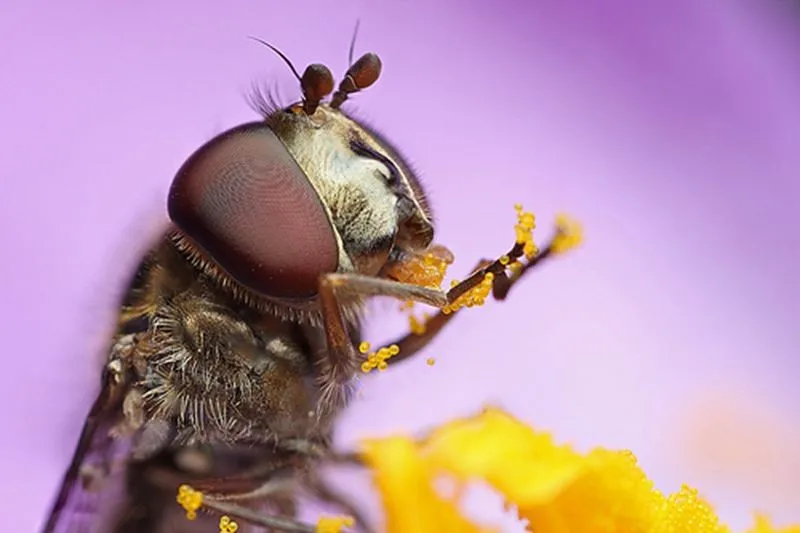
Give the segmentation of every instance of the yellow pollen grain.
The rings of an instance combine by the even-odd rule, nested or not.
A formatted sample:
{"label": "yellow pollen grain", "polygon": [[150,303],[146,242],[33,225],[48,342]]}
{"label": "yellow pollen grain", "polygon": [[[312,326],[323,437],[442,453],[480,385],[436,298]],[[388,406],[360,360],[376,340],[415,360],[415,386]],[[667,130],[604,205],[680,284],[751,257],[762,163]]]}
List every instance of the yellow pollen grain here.
{"label": "yellow pollen grain", "polygon": [[434,366],[434,365],[436,362],[435,358],[431,357],[429,357],[428,359],[427,357],[426,364],[429,366]]}
{"label": "yellow pollen grain", "polygon": [[227,515],[223,515],[220,519],[219,525],[219,529],[220,533],[236,533],[238,529],[238,524],[229,517]]}

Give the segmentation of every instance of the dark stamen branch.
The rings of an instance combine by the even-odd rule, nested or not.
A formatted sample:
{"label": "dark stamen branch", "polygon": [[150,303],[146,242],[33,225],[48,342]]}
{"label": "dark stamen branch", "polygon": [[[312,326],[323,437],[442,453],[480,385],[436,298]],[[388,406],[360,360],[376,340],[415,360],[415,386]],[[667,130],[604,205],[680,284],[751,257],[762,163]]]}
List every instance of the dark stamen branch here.
{"label": "dark stamen branch", "polygon": [[506,255],[493,261],[486,266],[477,270],[453,287],[447,293],[448,302],[452,303],[472,289],[479,285],[488,273],[495,275],[493,286],[493,295],[495,299],[502,300],[506,297],[512,285],[527,271],[551,255],[552,240],[548,245],[529,261],[522,264],[522,268],[517,273],[513,273],[510,277],[506,274],[509,265],[522,259],[524,244],[516,242]]}

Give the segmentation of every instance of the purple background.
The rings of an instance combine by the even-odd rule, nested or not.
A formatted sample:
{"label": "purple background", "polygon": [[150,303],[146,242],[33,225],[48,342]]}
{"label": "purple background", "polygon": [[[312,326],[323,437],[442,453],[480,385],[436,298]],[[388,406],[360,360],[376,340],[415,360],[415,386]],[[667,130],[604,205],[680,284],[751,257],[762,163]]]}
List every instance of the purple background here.
{"label": "purple background", "polygon": [[[419,430],[492,401],[582,447],[597,445],[632,448],[664,491],[689,481],[703,490],[732,524],[741,527],[754,507],[784,520],[800,520],[800,431],[797,387],[800,303],[798,244],[800,144],[800,74],[796,20],[783,12],[754,11],[733,0],[480,2],[385,0],[381,2],[29,2],[6,0],[0,20],[0,118],[0,246],[1,250],[0,344],[4,359],[0,517],[16,513],[16,530],[29,531],[38,525],[68,461],[91,399],[119,282],[162,217],[165,191],[175,170],[189,152],[218,131],[254,116],[241,97],[253,80],[274,82],[287,102],[298,97],[296,83],[279,60],[244,37],[254,34],[279,45],[301,69],[308,62],[326,62],[338,76],[343,72],[354,20],[362,19],[358,51],[374,50],[384,58],[383,79],[351,104],[405,150],[424,176],[439,218],[439,239],[458,254],[452,274],[461,276],[477,257],[504,251],[513,235],[515,201],[537,212],[543,238],[556,211],[567,210],[584,221],[588,242],[580,251],[540,270],[505,303],[463,314],[429,350],[438,363],[430,368],[421,359],[364,381],[364,398],[343,417],[340,441],[345,446],[366,433]],[[395,316],[373,321],[369,339],[376,343],[399,331],[405,320]],[[500,517],[498,499],[480,491],[469,502],[476,516]]]}

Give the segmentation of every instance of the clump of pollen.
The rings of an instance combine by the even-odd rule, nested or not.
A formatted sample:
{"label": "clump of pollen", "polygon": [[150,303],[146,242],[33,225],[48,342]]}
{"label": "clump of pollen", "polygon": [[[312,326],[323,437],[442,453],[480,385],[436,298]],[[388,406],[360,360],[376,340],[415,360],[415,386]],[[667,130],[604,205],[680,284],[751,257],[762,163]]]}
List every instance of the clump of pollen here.
{"label": "clump of pollen", "polygon": [[387,347],[383,347],[376,351],[371,351],[371,344],[365,341],[360,343],[359,350],[362,354],[366,355],[367,359],[362,363],[361,368],[363,372],[367,373],[375,369],[383,371],[388,368],[387,360],[399,353],[399,347],[395,344],[391,345]]}
{"label": "clump of pollen", "polygon": [[514,228],[516,233],[516,242],[523,245],[523,253],[528,260],[532,259],[540,252],[534,241],[533,235],[533,231],[536,227],[536,220],[534,214],[531,212],[524,211],[522,204],[515,204],[514,208],[517,213],[518,221]]}
{"label": "clump of pollen", "polygon": [[203,494],[188,485],[181,485],[178,490],[177,501],[186,512],[186,516],[188,520],[195,520],[197,516],[197,511],[203,506]]}
{"label": "clump of pollen", "polygon": [[440,288],[445,277],[448,267],[453,261],[453,256],[445,247],[435,246],[425,254],[415,255],[391,268],[391,274],[397,281],[436,289]]}

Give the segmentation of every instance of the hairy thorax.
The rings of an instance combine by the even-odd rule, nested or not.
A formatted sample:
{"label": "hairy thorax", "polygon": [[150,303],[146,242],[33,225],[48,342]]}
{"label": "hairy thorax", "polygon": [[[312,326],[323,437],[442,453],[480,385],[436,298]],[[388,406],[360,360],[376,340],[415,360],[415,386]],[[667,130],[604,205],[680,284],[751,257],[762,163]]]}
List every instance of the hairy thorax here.
{"label": "hairy thorax", "polygon": [[318,441],[326,439],[334,413],[318,410],[318,359],[325,348],[324,334],[314,325],[297,323],[247,305],[220,287],[216,280],[168,250],[154,251],[155,260],[145,270],[136,305],[146,312],[144,324],[137,332],[121,334],[111,354],[121,368],[127,368],[132,386],[124,402],[125,420],[123,429],[133,434],[138,456],[146,456],[165,446],[176,445],[244,445],[275,444],[292,439]]}

